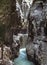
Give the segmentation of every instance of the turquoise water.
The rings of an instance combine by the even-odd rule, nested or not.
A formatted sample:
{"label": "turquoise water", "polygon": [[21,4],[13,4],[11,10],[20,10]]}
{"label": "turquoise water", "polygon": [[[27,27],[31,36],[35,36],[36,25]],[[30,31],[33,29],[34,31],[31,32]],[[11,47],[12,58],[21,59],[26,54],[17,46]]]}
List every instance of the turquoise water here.
{"label": "turquoise water", "polygon": [[27,59],[26,52],[26,48],[22,48],[24,49],[20,49],[20,52],[19,57],[14,60],[14,65],[34,65],[33,62],[28,61]]}

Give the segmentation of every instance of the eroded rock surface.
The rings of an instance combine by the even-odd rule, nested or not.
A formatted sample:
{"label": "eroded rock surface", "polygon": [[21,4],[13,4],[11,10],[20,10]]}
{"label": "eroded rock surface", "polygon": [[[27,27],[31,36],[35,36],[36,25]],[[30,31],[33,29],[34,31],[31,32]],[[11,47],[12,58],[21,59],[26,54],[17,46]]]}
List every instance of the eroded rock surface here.
{"label": "eroded rock surface", "polygon": [[[47,21],[47,15],[46,14],[47,13],[47,3],[42,3],[42,2],[41,3],[36,3],[36,4],[34,4],[34,6],[31,8],[30,15],[28,20],[29,20],[29,22],[32,22],[32,24],[33,24],[34,28],[33,30],[34,30],[34,33],[35,35],[34,35],[34,38],[33,41],[30,40],[29,41],[28,43],[29,45],[27,46],[26,52],[27,52],[27,56],[29,60],[35,62],[36,65],[47,65],[47,31],[46,30],[47,29],[47,25],[46,24],[47,24],[46,20]],[[33,16],[33,20],[31,20]],[[31,33],[31,30],[30,30],[30,33]],[[29,25],[30,26],[30,24]],[[30,38],[30,36],[29,37]],[[31,21],[30,21],[31,20]],[[46,25],[46,26],[45,25]],[[31,28],[31,27],[30,27]]]}
{"label": "eroded rock surface", "polygon": [[[40,65],[47,65],[47,41],[46,41],[46,37],[44,37],[44,38],[43,37],[40,37],[40,40],[38,36],[37,39],[28,46],[26,51],[27,52],[27,56],[29,60],[34,62],[34,60],[35,60],[40,63]],[[43,39],[42,38],[43,38]],[[36,63],[36,62],[35,63]],[[39,64],[38,64],[39,65]]]}

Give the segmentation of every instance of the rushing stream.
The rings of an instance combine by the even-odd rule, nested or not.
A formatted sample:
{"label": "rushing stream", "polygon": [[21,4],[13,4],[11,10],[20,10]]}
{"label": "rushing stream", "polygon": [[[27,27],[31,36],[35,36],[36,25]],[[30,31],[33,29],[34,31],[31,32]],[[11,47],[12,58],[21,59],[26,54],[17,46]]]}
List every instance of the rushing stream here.
{"label": "rushing stream", "polygon": [[33,62],[28,61],[26,53],[26,48],[22,48],[21,50],[20,48],[20,52],[19,57],[14,60],[14,65],[34,65]]}

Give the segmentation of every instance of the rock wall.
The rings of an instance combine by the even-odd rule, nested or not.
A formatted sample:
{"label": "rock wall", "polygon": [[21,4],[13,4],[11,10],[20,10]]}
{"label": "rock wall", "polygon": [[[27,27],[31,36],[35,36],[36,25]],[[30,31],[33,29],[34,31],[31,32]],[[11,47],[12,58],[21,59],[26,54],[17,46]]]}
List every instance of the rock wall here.
{"label": "rock wall", "polygon": [[[43,28],[46,27],[47,28],[47,26],[45,26],[47,24],[47,3],[43,3],[43,2],[41,2],[39,3],[39,2],[36,2],[33,7],[31,8],[30,15],[29,15],[29,22],[32,22],[33,26],[34,26],[34,29],[32,30],[29,29],[30,32],[31,33],[31,31],[34,31],[34,38],[33,41],[31,41],[31,37],[29,36],[29,39],[28,40],[30,41],[28,42],[27,49],[26,48],[27,56],[30,61],[33,61],[36,65],[47,65],[47,62],[46,61],[47,61],[47,38],[44,33],[46,32],[47,33],[47,31]],[[33,29],[30,26],[29,28]],[[29,26],[32,24],[29,24]],[[40,33],[39,35],[38,33]],[[33,18],[33,19],[32,18]],[[31,20],[32,19],[32,20]],[[39,29],[40,29],[40,30]],[[44,30],[45,30],[45,31]]]}

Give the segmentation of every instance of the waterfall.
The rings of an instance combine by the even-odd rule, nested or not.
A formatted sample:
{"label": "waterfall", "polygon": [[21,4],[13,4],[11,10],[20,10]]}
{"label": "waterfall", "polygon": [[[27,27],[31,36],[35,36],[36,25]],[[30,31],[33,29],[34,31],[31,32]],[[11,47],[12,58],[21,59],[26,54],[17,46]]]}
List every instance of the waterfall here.
{"label": "waterfall", "polygon": [[21,48],[23,49],[20,49],[19,53],[19,57],[14,60],[14,65],[34,65],[34,63],[29,61],[28,61],[26,53],[26,48]]}

